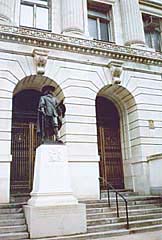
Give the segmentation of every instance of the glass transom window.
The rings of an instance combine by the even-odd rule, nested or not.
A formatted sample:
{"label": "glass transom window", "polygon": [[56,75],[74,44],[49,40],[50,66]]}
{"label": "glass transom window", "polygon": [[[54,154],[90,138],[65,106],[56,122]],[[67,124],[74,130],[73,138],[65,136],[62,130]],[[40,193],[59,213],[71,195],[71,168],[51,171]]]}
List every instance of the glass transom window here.
{"label": "glass transom window", "polygon": [[36,28],[45,30],[49,30],[49,1],[47,0],[26,0],[28,1],[23,0],[21,1],[20,18],[20,25],[23,26]]}
{"label": "glass transom window", "polygon": [[88,3],[88,24],[89,32],[90,36],[94,39],[105,41],[113,41],[112,30],[112,24],[111,7],[108,5],[103,4],[97,5],[93,3]]}

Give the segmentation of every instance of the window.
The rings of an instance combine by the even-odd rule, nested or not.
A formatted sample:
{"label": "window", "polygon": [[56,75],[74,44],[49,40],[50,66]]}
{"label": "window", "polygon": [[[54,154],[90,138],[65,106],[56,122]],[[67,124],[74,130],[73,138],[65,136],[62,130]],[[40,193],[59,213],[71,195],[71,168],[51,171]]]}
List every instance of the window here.
{"label": "window", "polygon": [[41,29],[48,30],[49,28],[49,1],[47,0],[21,0],[20,20],[20,25],[23,26],[31,27]]}
{"label": "window", "polygon": [[90,36],[94,39],[105,41],[113,41],[112,32],[112,19],[111,12],[112,14],[111,8],[109,5],[103,4],[97,5],[94,3],[88,3],[88,24],[89,32]]}
{"label": "window", "polygon": [[144,29],[145,35],[146,44],[151,48],[153,48],[157,51],[161,51],[162,49],[162,40],[161,36],[162,30],[162,19],[158,18],[160,17],[152,16],[147,14],[143,14]]}

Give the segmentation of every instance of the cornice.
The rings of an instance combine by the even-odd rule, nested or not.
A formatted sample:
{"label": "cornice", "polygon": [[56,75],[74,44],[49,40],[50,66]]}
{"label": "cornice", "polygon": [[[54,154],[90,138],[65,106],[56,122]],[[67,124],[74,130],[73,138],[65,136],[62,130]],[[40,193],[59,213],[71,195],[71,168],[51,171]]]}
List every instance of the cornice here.
{"label": "cornice", "polygon": [[158,1],[156,1],[148,0],[150,1],[146,0],[139,0],[139,3],[145,5],[155,8],[162,10],[162,3]]}
{"label": "cornice", "polygon": [[101,56],[125,61],[129,61],[160,66],[162,66],[162,53],[154,52],[141,49],[137,49],[123,46],[116,45],[115,43],[111,43],[78,38],[62,35],[44,31],[34,29],[30,29],[21,27],[17,27],[4,25],[0,25],[0,40],[3,41],[19,43],[26,45],[30,45],[36,47],[46,48],[51,49],[58,49],[64,51],[68,51],[81,54],[85,54],[93,56]]}

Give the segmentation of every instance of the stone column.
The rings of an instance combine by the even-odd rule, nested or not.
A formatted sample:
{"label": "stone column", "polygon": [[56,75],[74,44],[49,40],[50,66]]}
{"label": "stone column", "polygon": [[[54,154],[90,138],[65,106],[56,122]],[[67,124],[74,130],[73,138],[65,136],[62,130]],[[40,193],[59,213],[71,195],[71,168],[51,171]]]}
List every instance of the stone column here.
{"label": "stone column", "polygon": [[145,45],[145,40],[143,24],[142,17],[139,6],[139,4],[138,0],[120,0],[121,15],[123,28],[124,42],[125,45]]}
{"label": "stone column", "polygon": [[15,6],[14,8],[15,2],[15,0],[0,0],[0,24],[12,24],[14,16],[14,12]]}
{"label": "stone column", "polygon": [[73,35],[84,35],[86,31],[86,16],[85,11],[87,11],[86,2],[86,0],[62,0],[62,9],[61,7],[62,15],[62,32],[66,34]]}

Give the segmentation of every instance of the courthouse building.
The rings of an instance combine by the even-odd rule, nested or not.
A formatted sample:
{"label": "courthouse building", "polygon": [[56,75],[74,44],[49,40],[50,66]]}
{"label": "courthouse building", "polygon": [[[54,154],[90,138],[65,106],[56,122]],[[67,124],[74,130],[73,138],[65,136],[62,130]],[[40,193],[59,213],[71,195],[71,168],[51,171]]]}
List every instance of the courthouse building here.
{"label": "courthouse building", "polygon": [[37,109],[42,87],[46,85],[53,85],[56,89],[55,93],[59,101],[64,100],[66,107],[66,113],[60,133],[60,139],[66,144],[68,151],[68,159],[73,193],[79,199],[98,199],[100,187],[104,189],[104,184],[100,185],[99,176],[110,182],[116,189],[128,189],[145,194],[162,194],[162,52],[162,0],[41,0],[0,0],[0,203],[8,203],[12,194],[25,194],[31,191],[32,187],[35,152],[39,141],[36,133]]}

